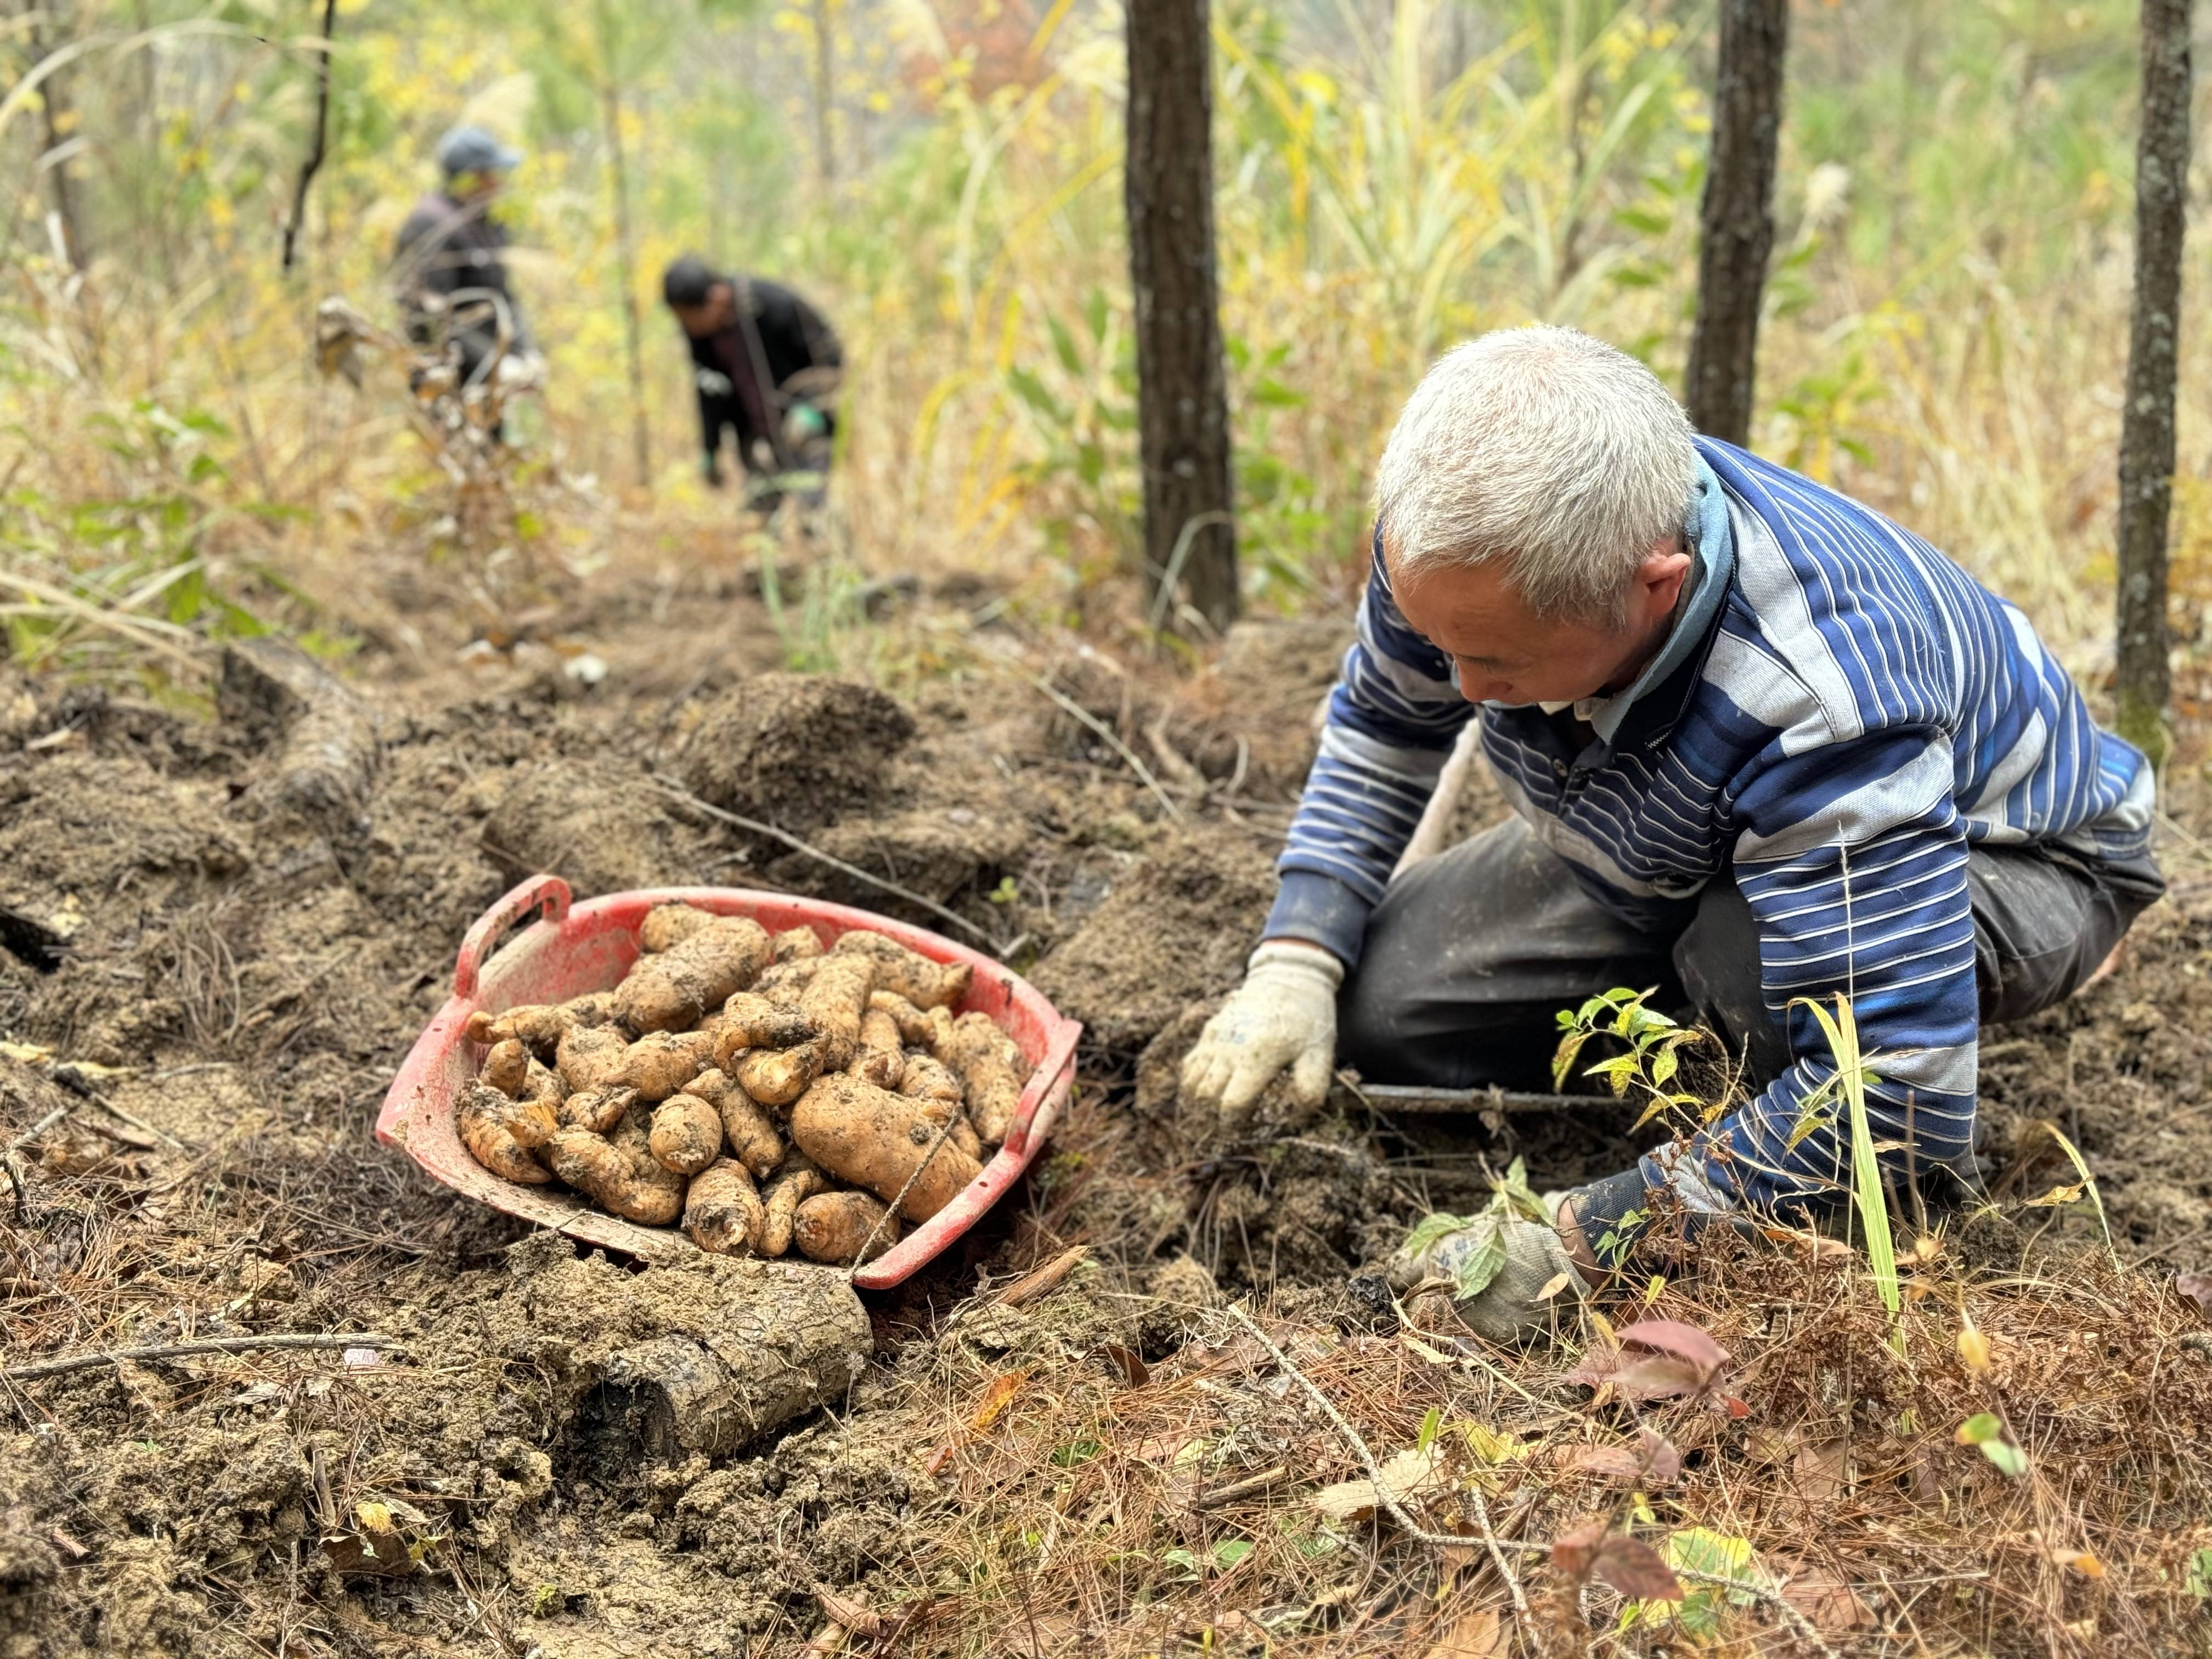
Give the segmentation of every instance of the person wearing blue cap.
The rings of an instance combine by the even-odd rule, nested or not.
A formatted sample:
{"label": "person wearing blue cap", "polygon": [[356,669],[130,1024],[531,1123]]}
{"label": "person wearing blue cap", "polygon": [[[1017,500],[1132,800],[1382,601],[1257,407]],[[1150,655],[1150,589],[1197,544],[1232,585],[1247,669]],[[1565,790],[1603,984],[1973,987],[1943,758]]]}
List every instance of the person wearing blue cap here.
{"label": "person wearing blue cap", "polygon": [[474,380],[498,349],[498,318],[486,294],[502,301],[513,331],[499,371],[505,379],[526,370],[536,356],[536,346],[510,285],[504,257],[509,237],[491,210],[521,155],[479,126],[462,125],[447,132],[436,148],[441,185],[419,200],[401,228],[394,253],[394,277],[410,338],[420,345],[434,345],[442,336],[459,349],[464,379]]}

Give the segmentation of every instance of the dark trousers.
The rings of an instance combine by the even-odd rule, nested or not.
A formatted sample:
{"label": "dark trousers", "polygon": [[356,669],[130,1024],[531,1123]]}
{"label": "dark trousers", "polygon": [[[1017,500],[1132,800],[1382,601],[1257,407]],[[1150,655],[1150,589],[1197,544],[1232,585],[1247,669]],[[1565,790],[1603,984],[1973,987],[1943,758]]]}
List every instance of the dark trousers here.
{"label": "dark trousers", "polygon": [[[1344,988],[1340,1004],[1339,1060],[1376,1083],[1548,1089],[1559,1011],[1613,987],[1658,988],[1655,1005],[1704,1021],[1747,1057],[1746,1083],[1763,1086],[1791,1063],[1782,1025],[1766,1012],[1761,991],[1758,928],[1741,892],[1726,875],[1707,885],[1679,933],[1652,934],[1633,928],[1588,897],[1566,863],[1516,817],[1416,866],[1393,882],[1369,923],[1362,961]],[[2021,1019],[2064,1000],[2094,971],[2164,884],[2149,858],[2114,865],[2043,848],[1974,848],[1967,863],[1984,1024]]]}

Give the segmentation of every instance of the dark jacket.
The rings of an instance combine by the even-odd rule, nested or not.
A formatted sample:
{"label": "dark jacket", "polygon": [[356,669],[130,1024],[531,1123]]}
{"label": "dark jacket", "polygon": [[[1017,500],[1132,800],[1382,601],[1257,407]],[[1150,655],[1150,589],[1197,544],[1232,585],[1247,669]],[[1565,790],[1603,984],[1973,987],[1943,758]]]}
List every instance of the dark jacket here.
{"label": "dark jacket", "polygon": [[756,441],[765,441],[778,466],[787,464],[782,435],[783,415],[796,401],[815,401],[827,391],[842,365],[842,347],[826,319],[801,297],[777,284],[757,279],[733,277],[739,316],[735,325],[708,337],[687,337],[694,364],[703,448],[710,464],[719,453],[725,428],[733,431],[739,463],[752,466]]}
{"label": "dark jacket", "polygon": [[[402,227],[394,249],[393,274],[410,338],[422,344],[434,343],[440,331],[424,301],[428,295],[449,296],[462,289],[489,289],[505,298],[513,318],[512,350],[529,351],[536,349],[510,284],[503,255],[510,243],[505,228],[488,215],[485,204],[460,204],[441,192],[432,192],[418,202]],[[462,349],[465,372],[472,374],[496,344],[497,327],[489,319],[457,330],[453,337]]]}

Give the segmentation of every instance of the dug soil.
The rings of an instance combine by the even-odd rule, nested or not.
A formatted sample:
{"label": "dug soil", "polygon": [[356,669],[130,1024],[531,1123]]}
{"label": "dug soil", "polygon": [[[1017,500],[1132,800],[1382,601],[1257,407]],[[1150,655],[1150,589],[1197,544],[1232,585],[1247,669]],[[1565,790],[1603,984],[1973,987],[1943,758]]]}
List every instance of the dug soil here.
{"label": "dug soil", "polygon": [[[1178,1120],[1171,1076],[1206,1008],[1239,978],[1346,632],[1333,623],[1245,624],[1194,672],[1127,663],[929,598],[881,623],[881,684],[788,674],[768,613],[712,571],[663,587],[651,611],[612,575],[559,592],[548,617],[475,649],[416,572],[406,650],[369,618],[333,714],[311,665],[288,695],[278,654],[246,653],[221,670],[231,695],[178,704],[21,677],[0,680],[0,1122],[12,1186],[0,1239],[9,1370],[59,1357],[271,1333],[365,1333],[360,1342],[101,1364],[0,1382],[0,1652],[11,1659],[172,1654],[730,1655],[794,1652],[886,1576],[963,1585],[927,1544],[955,1520],[931,1454],[962,1431],[935,1381],[945,1351],[1033,1351],[1043,1328],[1140,1367],[1176,1351],[1220,1290],[1259,1290],[1324,1318],[1358,1312],[1345,1284],[1425,1207],[1469,1202],[1516,1152],[1543,1184],[1619,1168],[1632,1149],[1627,1117],[1377,1123],[1267,1102],[1256,1133],[1227,1146]],[[874,1349],[840,1398],[727,1455],[686,1452],[641,1417],[606,1365],[617,1343],[677,1329],[728,1288],[715,1261],[640,1270],[528,1231],[431,1184],[370,1130],[401,1056],[448,994],[459,938],[511,883],[548,869],[580,896],[671,884],[769,887],[860,904],[960,936],[1009,960],[1087,1028],[1076,1107],[1036,1175],[958,1249],[900,1291],[868,1298]],[[1988,1170],[1996,1191],[2029,1197],[2075,1181],[2051,1126],[2087,1157],[2120,1249],[2185,1268],[2212,1263],[2212,892],[2184,804],[2168,854],[2178,883],[2104,983],[1983,1050]],[[986,1295],[1079,1243],[1091,1249],[1074,1290],[1013,1306]]]}

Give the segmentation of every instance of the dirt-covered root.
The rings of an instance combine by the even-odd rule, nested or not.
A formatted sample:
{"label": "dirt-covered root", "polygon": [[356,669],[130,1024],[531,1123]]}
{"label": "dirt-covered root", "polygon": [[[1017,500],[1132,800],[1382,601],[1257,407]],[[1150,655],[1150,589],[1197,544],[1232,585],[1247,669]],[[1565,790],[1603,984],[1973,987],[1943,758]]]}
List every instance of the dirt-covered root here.
{"label": "dirt-covered root", "polygon": [[290,642],[270,635],[234,641],[224,648],[216,695],[218,712],[251,742],[272,752],[251,793],[259,801],[295,815],[349,847],[366,836],[368,807],[382,757],[376,719],[366,701]]}

